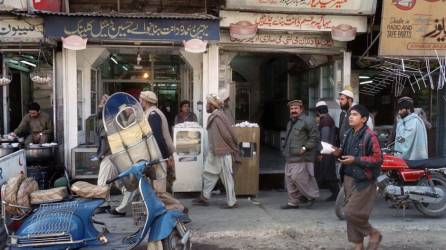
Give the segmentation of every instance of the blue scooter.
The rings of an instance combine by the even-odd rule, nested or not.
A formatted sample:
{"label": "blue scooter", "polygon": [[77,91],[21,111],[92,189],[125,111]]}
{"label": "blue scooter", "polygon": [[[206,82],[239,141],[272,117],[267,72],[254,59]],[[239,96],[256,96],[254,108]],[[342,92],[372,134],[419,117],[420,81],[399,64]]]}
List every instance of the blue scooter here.
{"label": "blue scooter", "polygon": [[92,218],[97,207],[103,203],[104,199],[87,199],[81,198],[57,203],[41,204],[26,217],[21,225],[14,233],[8,232],[8,246],[12,249],[42,249],[55,250],[84,248],[89,249],[132,249],[139,245],[148,234],[148,242],[162,241],[163,250],[184,249],[191,249],[190,232],[184,224],[190,221],[188,216],[179,210],[167,210],[164,205],[159,199],[144,174],[152,165],[159,164],[159,160],[154,161],[140,161],[114,179],[107,181],[109,183],[130,175],[134,175],[138,181],[138,187],[145,209],[146,216],[144,225],[134,233],[130,235],[111,234],[106,230],[100,232],[94,227],[94,223],[105,225],[104,223],[98,222]]}

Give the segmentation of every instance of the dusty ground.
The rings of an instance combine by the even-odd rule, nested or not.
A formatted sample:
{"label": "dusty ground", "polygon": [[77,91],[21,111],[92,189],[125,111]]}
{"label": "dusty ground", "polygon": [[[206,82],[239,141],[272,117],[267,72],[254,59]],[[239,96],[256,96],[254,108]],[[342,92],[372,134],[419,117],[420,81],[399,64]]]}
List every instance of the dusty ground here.
{"label": "dusty ground", "polygon": [[[180,199],[190,208],[190,215],[193,221],[187,226],[193,231],[193,249],[204,250],[215,250],[250,249],[256,250],[277,249],[351,249],[351,245],[346,240],[346,228],[345,221],[338,220],[334,213],[334,203],[319,201],[310,209],[282,210],[278,207],[286,202],[286,193],[275,191],[260,192],[255,202],[246,198],[239,198],[240,208],[229,210],[219,208],[225,201],[225,197],[220,195],[213,198],[210,207],[202,207],[192,206],[190,197]],[[413,208],[408,210],[406,215],[403,219],[401,210],[390,209],[385,202],[379,199],[372,216],[371,223],[385,234],[381,249],[395,250],[402,249],[410,249],[417,250],[431,249],[446,250],[446,217],[434,219],[426,218]],[[131,232],[135,230],[131,215],[120,218],[114,218],[107,214],[96,215],[97,220],[104,221],[111,232]],[[324,192],[321,199],[329,195]],[[137,249],[145,249],[144,245]],[[112,199],[118,200],[119,196]]]}
{"label": "dusty ground", "polygon": [[[334,203],[320,201],[310,209],[288,210],[282,210],[278,207],[286,202],[286,193],[275,191],[260,192],[254,203],[246,198],[239,198],[240,208],[231,210],[221,209],[220,206],[224,204],[225,197],[220,195],[213,198],[210,207],[191,206],[191,198],[180,199],[189,207],[192,223],[188,226],[193,232],[193,248],[198,250],[211,249],[221,250],[226,249],[253,249],[257,250],[276,249],[350,249],[351,245],[346,240],[346,228],[345,221],[338,220],[333,211]],[[391,209],[384,201],[379,200],[373,213],[371,223],[385,234],[381,249],[410,249],[417,250],[431,249],[446,250],[446,217],[434,219],[426,218],[413,208],[407,210],[407,215],[403,219],[401,210]],[[131,230],[131,217],[109,220],[109,215],[100,215],[109,222],[112,231],[116,230],[120,231]],[[324,192],[321,199],[329,195]]]}

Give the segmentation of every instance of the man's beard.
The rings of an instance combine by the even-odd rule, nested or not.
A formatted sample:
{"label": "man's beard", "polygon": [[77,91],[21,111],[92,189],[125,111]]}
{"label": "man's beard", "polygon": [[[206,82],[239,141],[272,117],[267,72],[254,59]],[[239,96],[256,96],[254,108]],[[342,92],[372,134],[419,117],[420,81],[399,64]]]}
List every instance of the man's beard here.
{"label": "man's beard", "polygon": [[400,115],[401,119],[403,119],[409,115],[409,112],[406,112],[398,114]]}
{"label": "man's beard", "polygon": [[348,103],[344,105],[341,105],[341,109],[346,111],[350,108],[350,104]]}

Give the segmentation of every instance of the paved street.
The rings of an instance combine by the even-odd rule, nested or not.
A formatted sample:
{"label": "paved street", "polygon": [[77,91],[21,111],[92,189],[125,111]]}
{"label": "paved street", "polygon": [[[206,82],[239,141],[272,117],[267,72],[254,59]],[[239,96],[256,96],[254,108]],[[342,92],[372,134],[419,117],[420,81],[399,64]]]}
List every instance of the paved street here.
{"label": "paved street", "polygon": [[[277,191],[264,191],[259,194],[255,203],[245,198],[239,200],[240,208],[232,210],[221,209],[220,206],[224,204],[225,198],[220,195],[213,198],[210,207],[201,207],[191,206],[191,198],[181,199],[190,208],[190,214],[193,221],[189,226],[193,231],[193,249],[349,249],[350,245],[346,241],[345,222],[337,220],[333,209],[334,203],[321,201],[316,203],[312,209],[282,210],[278,207],[286,202],[286,193]],[[381,249],[445,249],[446,218],[434,219],[425,218],[413,208],[408,209],[404,219],[401,210],[390,209],[384,201],[380,199],[373,214],[371,222],[385,234]],[[112,231],[131,231],[131,217],[119,218],[111,220],[109,215],[99,215],[98,219],[106,221]],[[322,198],[327,197],[328,193],[323,192]]]}

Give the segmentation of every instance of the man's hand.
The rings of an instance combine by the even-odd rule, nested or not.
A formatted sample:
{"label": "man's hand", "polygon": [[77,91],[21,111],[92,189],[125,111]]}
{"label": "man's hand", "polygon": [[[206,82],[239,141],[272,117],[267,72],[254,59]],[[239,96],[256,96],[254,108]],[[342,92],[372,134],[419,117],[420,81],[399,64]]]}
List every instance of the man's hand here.
{"label": "man's hand", "polygon": [[342,149],[340,148],[338,148],[334,146],[331,147],[335,150],[332,152],[332,156],[333,155],[336,157],[340,157],[342,154]]}
{"label": "man's hand", "polygon": [[348,155],[346,156],[342,156],[339,160],[342,164],[347,165],[351,165],[354,161],[355,160],[354,156]]}

